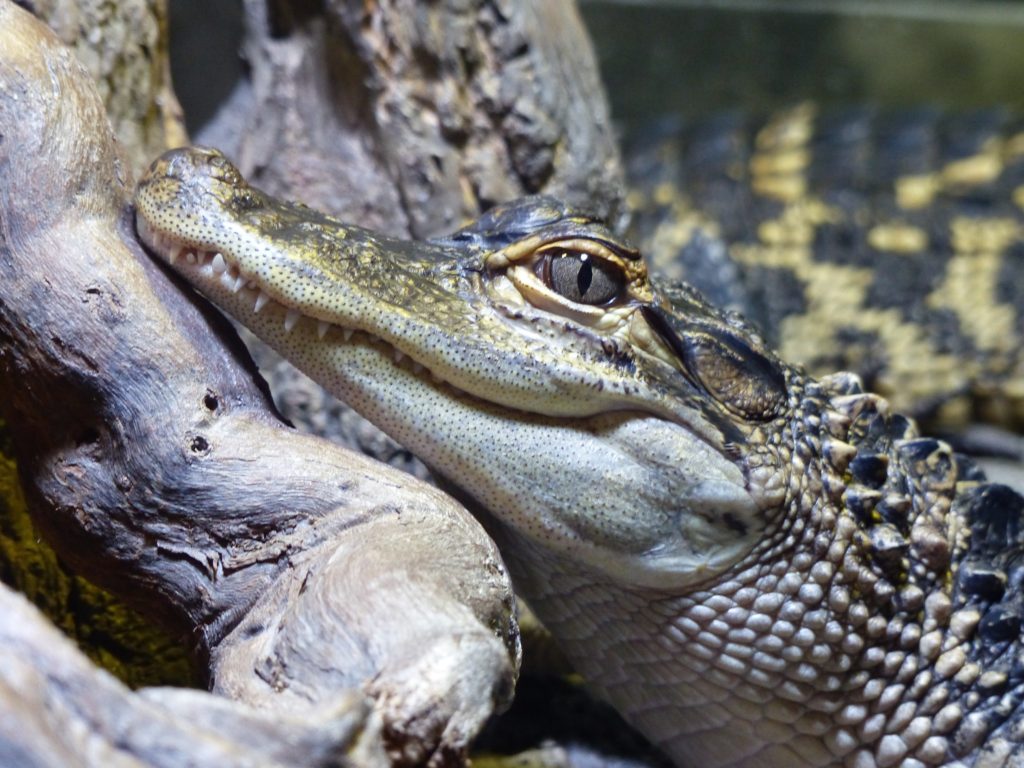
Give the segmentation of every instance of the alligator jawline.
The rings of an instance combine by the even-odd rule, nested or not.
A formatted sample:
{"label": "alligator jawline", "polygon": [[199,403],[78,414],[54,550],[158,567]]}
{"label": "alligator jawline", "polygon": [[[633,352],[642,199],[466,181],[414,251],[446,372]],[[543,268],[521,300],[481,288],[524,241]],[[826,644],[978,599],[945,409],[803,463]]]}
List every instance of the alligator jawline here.
{"label": "alligator jawline", "polygon": [[315,324],[318,339],[325,341],[332,337],[353,344],[361,342],[381,348],[381,354],[391,359],[395,364],[405,367],[418,377],[428,376],[433,382],[447,386],[469,399],[481,399],[451,384],[425,365],[387,341],[371,333],[306,315],[274,297],[252,276],[242,272],[235,259],[225,251],[209,250],[157,232],[140,215],[137,219],[137,231],[143,243],[176,271],[189,273],[188,282],[202,292],[204,287],[218,281],[221,288],[233,294],[248,298],[254,314],[276,309],[284,315],[283,327],[286,333],[291,333],[302,323]]}

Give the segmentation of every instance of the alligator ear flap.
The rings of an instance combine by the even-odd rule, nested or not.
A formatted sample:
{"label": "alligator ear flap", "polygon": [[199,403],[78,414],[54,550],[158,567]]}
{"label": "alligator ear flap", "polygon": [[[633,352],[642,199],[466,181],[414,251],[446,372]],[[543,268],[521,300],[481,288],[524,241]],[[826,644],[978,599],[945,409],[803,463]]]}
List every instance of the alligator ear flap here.
{"label": "alligator ear flap", "polygon": [[728,408],[744,418],[753,421],[766,421],[778,415],[787,401],[785,381],[781,371],[766,358],[752,349],[744,342],[727,334],[703,333],[685,337],[687,355],[684,359],[688,368],[700,381],[706,390]]}
{"label": "alligator ear flap", "polygon": [[654,306],[644,306],[644,315],[649,324],[674,351],[692,382],[698,385],[730,411],[749,421],[767,421],[780,414],[788,399],[785,378],[781,367],[724,328],[705,326],[687,326],[674,317]]}

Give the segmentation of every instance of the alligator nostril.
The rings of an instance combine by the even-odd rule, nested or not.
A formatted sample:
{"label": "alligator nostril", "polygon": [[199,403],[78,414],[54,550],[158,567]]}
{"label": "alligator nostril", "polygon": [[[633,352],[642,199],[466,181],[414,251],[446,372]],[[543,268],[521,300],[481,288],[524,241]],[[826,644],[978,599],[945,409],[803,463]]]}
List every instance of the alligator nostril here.
{"label": "alligator nostril", "polygon": [[217,396],[209,390],[205,395],[203,399],[204,406],[210,411],[212,412],[217,410],[219,403]]}

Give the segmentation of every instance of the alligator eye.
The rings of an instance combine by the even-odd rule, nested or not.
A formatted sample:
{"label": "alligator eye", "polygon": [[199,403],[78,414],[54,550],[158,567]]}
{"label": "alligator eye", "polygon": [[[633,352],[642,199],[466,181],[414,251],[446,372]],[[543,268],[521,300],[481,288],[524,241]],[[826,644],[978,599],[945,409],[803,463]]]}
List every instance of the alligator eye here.
{"label": "alligator eye", "polygon": [[603,259],[579,250],[571,249],[554,249],[538,263],[538,274],[548,287],[563,297],[575,303],[594,305],[603,305],[609,303],[620,296],[625,286],[625,277],[619,267]]}

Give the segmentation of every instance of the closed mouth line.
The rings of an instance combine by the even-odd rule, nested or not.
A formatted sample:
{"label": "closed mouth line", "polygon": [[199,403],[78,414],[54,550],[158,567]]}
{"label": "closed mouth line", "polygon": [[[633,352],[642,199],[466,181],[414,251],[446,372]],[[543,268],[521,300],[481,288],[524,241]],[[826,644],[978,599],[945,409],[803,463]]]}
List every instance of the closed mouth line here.
{"label": "closed mouth line", "polygon": [[198,288],[218,281],[221,288],[231,293],[250,300],[253,314],[259,314],[269,307],[271,312],[278,311],[283,314],[283,329],[288,335],[303,322],[314,325],[318,339],[324,340],[331,336],[347,343],[354,339],[386,348],[386,353],[396,364],[405,366],[417,376],[428,373],[435,382],[447,383],[434,372],[390,343],[368,332],[308,316],[272,297],[262,289],[256,279],[242,272],[236,260],[222,251],[204,249],[198,246],[188,244],[154,230],[141,216],[137,216],[137,228],[140,238],[150,249],[178,271],[188,270],[195,277],[192,281]]}

